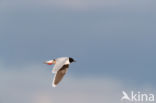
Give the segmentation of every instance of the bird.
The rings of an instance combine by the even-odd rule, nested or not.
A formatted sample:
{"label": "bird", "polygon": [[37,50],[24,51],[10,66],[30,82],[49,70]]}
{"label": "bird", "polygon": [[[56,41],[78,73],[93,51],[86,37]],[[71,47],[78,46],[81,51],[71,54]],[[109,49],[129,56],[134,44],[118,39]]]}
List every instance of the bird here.
{"label": "bird", "polygon": [[67,72],[70,64],[74,62],[76,62],[73,58],[69,57],[60,57],[58,58],[46,61],[43,63],[50,65],[54,65],[53,70],[52,68],[52,73],[54,73],[55,74],[53,79],[52,86],[55,87],[58,85],[63,78],[64,76]]}

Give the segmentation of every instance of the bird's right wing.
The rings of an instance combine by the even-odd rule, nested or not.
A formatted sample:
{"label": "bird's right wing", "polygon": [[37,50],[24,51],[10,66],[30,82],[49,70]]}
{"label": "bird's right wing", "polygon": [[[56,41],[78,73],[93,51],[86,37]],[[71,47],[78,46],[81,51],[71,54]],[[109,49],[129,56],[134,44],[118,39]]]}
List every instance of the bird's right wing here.
{"label": "bird's right wing", "polygon": [[56,59],[56,63],[53,68],[52,73],[56,73],[59,69],[61,69],[68,59],[69,58],[63,57],[65,58],[60,58]]}
{"label": "bird's right wing", "polygon": [[62,79],[67,72],[68,68],[69,68],[69,64],[65,64],[67,65],[63,65],[63,67],[59,70],[57,72],[54,77],[52,85],[53,87],[57,87],[56,86]]}

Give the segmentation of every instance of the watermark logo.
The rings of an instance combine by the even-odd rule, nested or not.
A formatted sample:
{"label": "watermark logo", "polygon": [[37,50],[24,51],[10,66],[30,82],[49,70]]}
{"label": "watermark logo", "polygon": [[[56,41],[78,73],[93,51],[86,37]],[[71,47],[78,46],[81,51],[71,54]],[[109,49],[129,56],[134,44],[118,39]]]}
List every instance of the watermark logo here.
{"label": "watermark logo", "polygon": [[134,102],[154,102],[155,100],[155,95],[151,93],[148,94],[146,93],[137,92],[131,91],[129,94],[124,91],[122,91],[122,95],[124,96],[121,97],[121,101],[125,101]]}

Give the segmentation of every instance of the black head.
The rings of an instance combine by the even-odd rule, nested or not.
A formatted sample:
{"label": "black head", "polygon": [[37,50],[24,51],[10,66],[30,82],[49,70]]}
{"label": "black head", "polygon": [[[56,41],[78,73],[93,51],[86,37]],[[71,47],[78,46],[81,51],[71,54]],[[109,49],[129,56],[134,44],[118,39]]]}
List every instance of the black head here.
{"label": "black head", "polygon": [[69,61],[70,63],[75,62],[76,62],[73,58],[69,57]]}

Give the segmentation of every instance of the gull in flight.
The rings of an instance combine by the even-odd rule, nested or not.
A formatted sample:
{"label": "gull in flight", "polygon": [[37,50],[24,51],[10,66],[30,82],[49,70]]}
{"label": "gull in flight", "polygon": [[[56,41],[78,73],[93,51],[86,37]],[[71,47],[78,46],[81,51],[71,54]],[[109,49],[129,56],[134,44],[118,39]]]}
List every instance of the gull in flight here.
{"label": "gull in flight", "polygon": [[56,86],[62,79],[67,72],[68,69],[70,64],[73,62],[76,62],[73,58],[69,57],[62,57],[58,58],[52,60],[46,61],[43,63],[50,65],[54,64],[54,66],[52,72],[53,73],[55,74],[53,79],[52,86],[55,87],[56,87]]}

